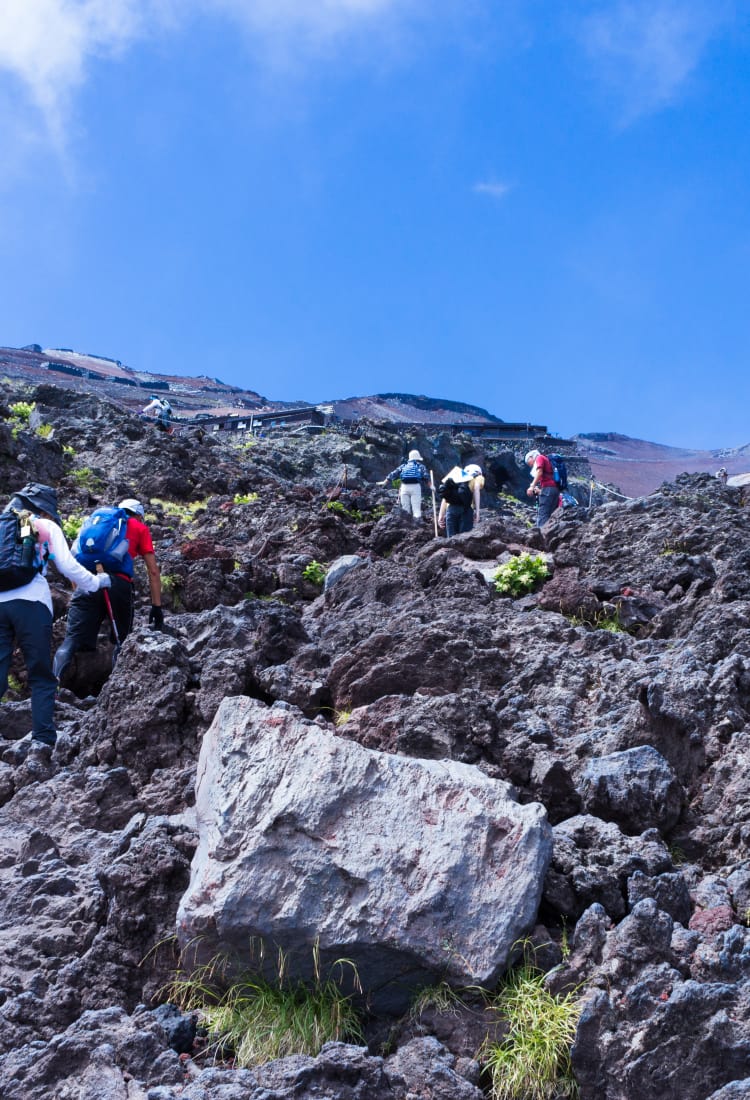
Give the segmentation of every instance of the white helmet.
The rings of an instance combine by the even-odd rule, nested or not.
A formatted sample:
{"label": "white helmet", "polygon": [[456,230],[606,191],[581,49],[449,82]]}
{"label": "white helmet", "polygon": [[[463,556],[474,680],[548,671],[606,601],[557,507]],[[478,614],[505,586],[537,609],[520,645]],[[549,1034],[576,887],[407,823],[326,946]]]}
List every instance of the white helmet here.
{"label": "white helmet", "polygon": [[137,515],[143,519],[145,516],[144,506],[136,499],[132,498],[128,498],[123,500],[119,503],[118,507],[126,511]]}

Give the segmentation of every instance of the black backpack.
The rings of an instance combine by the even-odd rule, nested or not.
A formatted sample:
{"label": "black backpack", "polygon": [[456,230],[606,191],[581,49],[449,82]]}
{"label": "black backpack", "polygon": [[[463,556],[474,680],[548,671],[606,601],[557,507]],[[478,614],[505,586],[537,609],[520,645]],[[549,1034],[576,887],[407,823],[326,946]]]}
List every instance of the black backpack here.
{"label": "black backpack", "polygon": [[556,453],[551,453],[547,457],[552,467],[553,476],[556,483],[561,490],[567,490],[568,486],[568,477],[566,464],[563,456]]}
{"label": "black backpack", "polygon": [[0,514],[0,591],[7,591],[27,585],[44,567],[39,555],[36,536],[31,525],[29,513],[10,509]]}
{"label": "black backpack", "polygon": [[448,477],[440,485],[438,489],[438,493],[441,498],[445,500],[448,505],[453,505],[465,508],[470,507],[473,501],[473,495],[472,490],[468,482],[461,482],[457,483],[453,479]]}

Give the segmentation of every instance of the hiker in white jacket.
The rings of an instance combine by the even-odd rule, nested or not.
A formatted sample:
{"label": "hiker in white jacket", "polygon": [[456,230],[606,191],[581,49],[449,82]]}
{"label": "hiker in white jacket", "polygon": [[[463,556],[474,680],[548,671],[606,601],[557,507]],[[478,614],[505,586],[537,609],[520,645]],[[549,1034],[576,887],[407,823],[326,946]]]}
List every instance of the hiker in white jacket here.
{"label": "hiker in white jacket", "polygon": [[112,584],[108,574],[92,574],[72,556],[60,524],[55,489],[39,484],[29,484],[14,495],[3,514],[23,512],[34,538],[33,565],[35,572],[31,580],[18,586],[0,591],[0,700],[7,689],[9,671],[15,640],[24,656],[31,693],[32,725],[31,748],[49,754],[57,739],[53,716],[57,681],[53,672],[51,654],[53,612],[50,588],[45,576],[48,561],[53,560],[57,569],[83,591],[92,592]]}

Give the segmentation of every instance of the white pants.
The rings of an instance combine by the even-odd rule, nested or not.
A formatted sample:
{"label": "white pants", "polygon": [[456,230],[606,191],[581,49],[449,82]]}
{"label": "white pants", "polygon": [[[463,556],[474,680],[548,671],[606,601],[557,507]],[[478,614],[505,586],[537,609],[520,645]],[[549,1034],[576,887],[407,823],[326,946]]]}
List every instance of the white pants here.
{"label": "white pants", "polygon": [[418,483],[401,484],[399,492],[399,496],[400,504],[402,509],[416,518],[421,518],[421,485]]}

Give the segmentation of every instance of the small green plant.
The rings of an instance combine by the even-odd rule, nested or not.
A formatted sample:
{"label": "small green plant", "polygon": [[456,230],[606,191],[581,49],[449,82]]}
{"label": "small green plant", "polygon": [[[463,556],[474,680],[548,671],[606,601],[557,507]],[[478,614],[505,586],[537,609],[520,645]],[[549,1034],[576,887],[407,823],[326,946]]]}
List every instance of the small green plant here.
{"label": "small green plant", "polygon": [[36,435],[44,439],[50,438],[54,430],[52,424],[44,423],[38,426],[35,430]]}
{"label": "small green plant", "polygon": [[303,570],[302,575],[304,579],[318,586],[323,585],[327,571],[326,566],[313,559]]}
{"label": "small green plant", "polygon": [[614,633],[627,633],[626,629],[621,623],[618,611],[615,611],[607,613],[603,612],[595,616],[593,625],[598,629]]}
{"label": "small green plant", "polygon": [[508,975],[498,995],[490,1002],[490,1006],[503,1016],[508,1026],[507,1034],[501,1042],[486,1042],[479,1055],[491,1077],[491,1100],[550,1100],[561,1097],[576,1097],[579,1090],[572,1074],[570,1050],[575,1037],[581,1006],[572,993],[560,998],[552,996],[545,987],[543,974],[526,957],[523,964]]}
{"label": "small green plant", "polygon": [[15,675],[9,672],[7,679],[7,690],[16,695],[22,694],[23,689],[21,683]]}
{"label": "small green plant", "polygon": [[68,540],[71,541],[77,537],[83,522],[83,516],[77,513],[73,513],[64,518],[63,517],[62,528]]}
{"label": "small green plant", "polygon": [[528,552],[524,552],[498,568],[494,575],[495,589],[499,594],[516,598],[532,591],[549,576],[549,569],[543,556],[539,555],[533,557]]}
{"label": "small green plant", "polygon": [[352,711],[348,709],[342,709],[334,712],[334,723],[337,728],[346,725],[350,719],[352,714]]}
{"label": "small green plant", "polygon": [[101,484],[101,480],[94,472],[92,468],[86,466],[73,470],[71,476],[78,487],[83,488],[95,489]]}
{"label": "small green plant", "polygon": [[232,1058],[238,1067],[253,1066],[294,1054],[317,1055],[324,1043],[331,1041],[363,1041],[361,1025],[350,996],[342,993],[341,986],[345,969],[350,968],[355,991],[362,992],[356,968],[349,960],[336,960],[326,980],[321,977],[318,945],[313,949],[314,975],[312,983],[292,982],[287,978],[284,954],[279,952],[276,981],[249,973],[226,985],[227,960],[217,958],[192,973],[179,972],[162,992],[184,1011],[198,1011],[208,1036],[208,1054],[216,1059]]}
{"label": "small green plant", "polygon": [[64,444],[62,448],[64,455],[70,457],[74,457],[76,453],[75,449],[72,445]]}
{"label": "small green plant", "polygon": [[673,542],[671,540],[665,539],[659,552],[661,556],[669,556],[682,553],[689,553],[689,548],[686,542],[680,540]]}
{"label": "small green plant", "polygon": [[240,505],[253,503],[259,500],[259,495],[256,491],[252,493],[244,494],[235,494],[233,501],[236,504]]}
{"label": "small green plant", "polygon": [[187,523],[191,522],[200,511],[205,511],[209,501],[181,502],[177,502],[156,498],[152,498],[152,504],[160,506],[163,512],[166,516],[170,516]]}
{"label": "small green plant", "polygon": [[410,1019],[415,1020],[426,1011],[431,1009],[442,1015],[456,1014],[458,1010],[465,1003],[459,994],[444,980],[435,985],[418,989],[409,1011]]}
{"label": "small green plant", "polygon": [[10,405],[11,417],[23,426],[28,426],[31,415],[35,408],[35,403],[19,401]]}
{"label": "small green plant", "polygon": [[182,602],[180,594],[180,590],[183,584],[183,578],[177,574],[161,574],[161,588],[163,593],[169,596],[172,606],[174,610],[180,610],[182,606]]}

